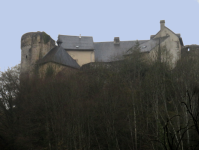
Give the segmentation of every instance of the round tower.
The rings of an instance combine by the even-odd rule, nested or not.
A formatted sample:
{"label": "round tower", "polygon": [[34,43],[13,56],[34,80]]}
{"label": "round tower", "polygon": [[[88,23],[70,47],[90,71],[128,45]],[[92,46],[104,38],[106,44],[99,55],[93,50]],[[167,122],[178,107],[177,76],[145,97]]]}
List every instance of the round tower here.
{"label": "round tower", "polygon": [[44,32],[31,32],[23,35],[21,39],[21,73],[26,73],[30,74],[33,71],[38,60],[43,58],[55,45],[55,41],[47,34]]}

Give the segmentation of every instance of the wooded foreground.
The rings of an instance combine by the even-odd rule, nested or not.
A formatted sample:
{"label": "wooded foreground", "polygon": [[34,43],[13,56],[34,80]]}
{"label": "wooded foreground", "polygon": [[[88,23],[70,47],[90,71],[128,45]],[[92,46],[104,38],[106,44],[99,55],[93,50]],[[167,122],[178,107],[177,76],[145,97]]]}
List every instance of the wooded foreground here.
{"label": "wooded foreground", "polygon": [[171,69],[168,64],[158,61],[149,64],[144,62],[138,53],[113,66],[99,65],[83,71],[79,71],[71,76],[66,76],[61,73],[55,76],[47,76],[46,79],[38,79],[36,76],[29,80],[25,79],[20,84],[19,79],[19,68],[15,67],[0,74],[0,96],[1,100],[0,107],[0,148],[3,150],[107,150],[173,150],[186,150],[199,149],[199,60],[192,57],[182,58],[174,69]]}

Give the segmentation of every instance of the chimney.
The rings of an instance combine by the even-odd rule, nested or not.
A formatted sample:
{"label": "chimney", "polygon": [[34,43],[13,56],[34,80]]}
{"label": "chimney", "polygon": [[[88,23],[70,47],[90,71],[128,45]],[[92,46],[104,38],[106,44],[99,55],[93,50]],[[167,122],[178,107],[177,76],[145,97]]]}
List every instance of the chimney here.
{"label": "chimney", "polygon": [[160,29],[162,30],[165,26],[165,20],[161,20],[160,23]]}
{"label": "chimney", "polygon": [[80,33],[79,38],[81,38],[81,34]]}
{"label": "chimney", "polygon": [[120,40],[119,37],[114,37],[114,44],[120,44]]}

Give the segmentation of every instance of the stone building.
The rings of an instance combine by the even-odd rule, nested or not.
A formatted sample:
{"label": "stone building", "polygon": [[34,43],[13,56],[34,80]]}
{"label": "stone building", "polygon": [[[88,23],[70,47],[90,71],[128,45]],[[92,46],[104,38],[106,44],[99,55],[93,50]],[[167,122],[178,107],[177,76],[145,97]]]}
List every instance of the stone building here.
{"label": "stone building", "polygon": [[23,35],[21,39],[21,76],[25,76],[28,77],[32,75],[38,74],[40,77],[44,77],[48,74],[56,74],[61,71],[71,72],[80,68],[80,67],[77,63],[62,47],[58,46],[55,45],[55,41],[48,35],[44,32],[31,32]]}
{"label": "stone building", "polygon": [[[161,47],[165,46],[172,56],[172,63],[175,64],[176,62],[180,57],[181,51],[182,46],[183,48],[183,42],[181,37],[180,34],[176,34],[171,30],[165,26],[165,21],[163,20],[161,21],[160,22],[160,29],[158,33],[150,36],[150,40],[138,40],[140,45],[141,51],[143,53],[147,53],[147,57],[151,57],[150,58],[154,57],[155,52],[160,45]],[[121,41],[120,42],[119,37],[114,37],[114,41],[108,42],[94,42],[94,47],[95,59],[96,61],[109,62],[114,59],[120,57],[124,55],[129,54],[131,48],[135,46],[136,43],[135,39],[134,41]]]}
{"label": "stone building", "polygon": [[[90,63],[101,62],[111,62],[123,59],[123,56],[131,54],[131,50],[135,45],[137,40],[124,41],[120,41],[120,37],[115,37],[113,41],[107,42],[93,42],[93,37],[89,36],[80,36],[58,35],[57,46],[55,45],[55,41],[48,35],[44,32],[31,32],[23,35],[21,41],[21,65],[22,63],[21,72],[23,73],[28,72],[29,74],[35,70],[36,67],[42,77],[47,70],[49,70],[49,66],[55,70],[55,72],[58,72],[64,68],[67,70],[77,70],[83,65]],[[145,54],[146,58],[153,60],[157,59],[157,50],[160,46],[166,48],[169,55],[169,60],[174,67],[176,63],[181,57],[181,51],[184,45],[180,34],[177,34],[165,26],[165,21],[161,19],[160,24],[160,30],[155,35],[151,35],[149,40],[138,40],[140,47],[140,52]],[[162,60],[165,61],[163,57],[161,56]]]}

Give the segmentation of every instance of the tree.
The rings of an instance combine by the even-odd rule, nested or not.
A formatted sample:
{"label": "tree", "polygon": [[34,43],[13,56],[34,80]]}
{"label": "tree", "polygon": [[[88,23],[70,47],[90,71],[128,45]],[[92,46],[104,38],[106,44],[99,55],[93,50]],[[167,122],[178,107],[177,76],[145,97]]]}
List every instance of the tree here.
{"label": "tree", "polygon": [[20,71],[20,64],[18,65],[14,66],[16,67],[9,68],[4,72],[0,72],[1,73],[0,76],[0,121],[1,119],[0,126],[0,144],[2,148],[7,149],[13,149],[14,147],[14,142],[16,137],[15,130],[16,126],[15,125],[15,103],[14,105],[16,97],[20,89],[20,83],[19,79]]}

